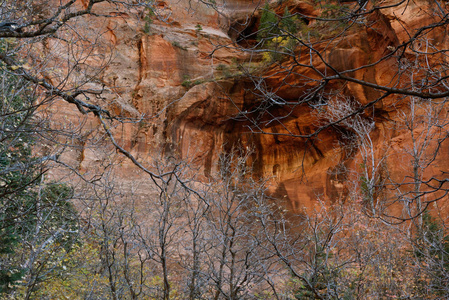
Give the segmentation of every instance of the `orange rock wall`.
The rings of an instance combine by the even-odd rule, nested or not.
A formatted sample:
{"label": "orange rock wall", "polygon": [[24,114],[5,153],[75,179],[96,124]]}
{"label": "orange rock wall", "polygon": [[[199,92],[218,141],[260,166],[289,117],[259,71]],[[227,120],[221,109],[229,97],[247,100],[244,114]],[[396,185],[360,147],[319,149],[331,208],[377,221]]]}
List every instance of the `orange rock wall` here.
{"label": "orange rock wall", "polygon": [[[351,188],[360,184],[360,166],[363,160],[362,150],[347,150],[349,129],[343,126],[330,127],[313,139],[290,136],[288,134],[304,135],[314,132],[320,125],[320,113],[305,104],[287,108],[272,107],[269,116],[289,115],[281,121],[266,124],[263,129],[267,134],[257,134],[249,122],[237,120],[233,117],[255,106],[260,100],[255,93],[253,82],[243,74],[237,76],[237,62],[247,62],[254,58],[247,52],[239,50],[235,43],[237,23],[257,26],[257,14],[253,15],[259,2],[245,1],[229,1],[217,4],[220,13],[201,2],[169,0],[158,4],[156,12],[162,17],[153,21],[148,34],[144,32],[145,22],[143,13],[138,11],[114,15],[114,8],[108,8],[112,17],[102,24],[92,23],[88,26],[104,28],[103,42],[114,50],[111,62],[100,75],[100,82],[106,86],[105,100],[115,113],[135,118],[145,116],[138,124],[128,123],[117,127],[116,133],[121,144],[142,160],[151,160],[157,152],[192,160],[206,177],[215,175],[215,165],[221,152],[236,145],[244,149],[253,150],[252,161],[255,176],[271,178],[271,191],[280,197],[288,199],[294,209],[313,207],[318,198],[333,202],[346,198]],[[418,1],[380,12],[371,18],[376,18],[371,27],[351,32],[338,43],[319,48],[336,70],[342,71],[376,61],[388,54],[389,48],[398,46],[418,27],[433,22],[427,13],[430,4]],[[383,164],[388,167],[388,173],[398,181],[410,172],[407,148],[410,143],[410,132],[400,127],[402,105],[398,96],[390,96],[375,104],[369,112],[376,122],[370,137],[377,162],[385,156]],[[293,101],[314,84],[309,79],[320,79],[313,70],[296,66],[293,74],[286,75],[281,69],[293,61],[286,60],[265,70],[266,84],[276,90],[277,96]],[[389,58],[372,67],[349,74],[357,79],[383,84],[397,80],[391,66],[397,62]],[[335,83],[326,89],[340,89],[343,95],[363,105],[381,95],[378,90],[361,86],[355,83]],[[434,164],[425,170],[427,178],[449,172],[449,166],[446,162],[449,154],[447,148],[441,151]],[[299,1],[289,1],[277,10],[283,11],[285,5],[295,12],[315,17],[320,13],[310,4]],[[435,43],[448,47],[446,34],[436,31],[431,34]],[[300,62],[310,61],[309,55],[302,55]],[[324,71],[326,66],[317,62],[317,69]],[[266,115],[260,118],[266,121],[271,117]],[[80,163],[87,167],[89,161]]]}

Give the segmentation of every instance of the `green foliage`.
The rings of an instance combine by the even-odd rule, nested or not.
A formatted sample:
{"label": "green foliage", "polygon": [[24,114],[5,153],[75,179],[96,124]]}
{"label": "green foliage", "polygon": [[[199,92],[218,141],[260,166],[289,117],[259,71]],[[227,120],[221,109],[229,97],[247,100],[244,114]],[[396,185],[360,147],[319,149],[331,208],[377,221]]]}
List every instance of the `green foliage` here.
{"label": "green foliage", "polygon": [[216,68],[216,70],[225,70],[229,68],[227,65],[223,64],[219,64]]}
{"label": "green foliage", "polygon": [[187,50],[187,48],[183,46],[177,41],[173,41],[172,44],[173,46],[178,48],[182,50]]}
{"label": "green foliage", "polygon": [[[73,191],[68,185],[52,183],[50,184],[41,184],[23,189],[20,194],[8,200],[14,202],[6,208],[0,218],[1,229],[0,242],[2,246],[0,250],[0,259],[2,263],[0,274],[0,293],[6,293],[13,289],[16,283],[29,273],[45,273],[45,276],[34,276],[34,289],[38,288],[38,284],[46,280],[47,276],[60,272],[62,267],[56,267],[55,263],[63,258],[77,242],[78,230],[77,213],[69,200],[73,197]],[[37,271],[29,269],[32,265],[23,268],[24,261],[30,254],[40,261]],[[25,245],[32,245],[36,249],[42,249],[38,253],[31,254]],[[2,202],[3,207],[7,206]]]}
{"label": "green foliage", "polygon": [[226,79],[235,78],[240,76],[246,71],[249,69],[245,69],[244,65],[238,63],[236,59],[232,59],[232,65],[220,64],[217,65],[216,69],[217,73],[221,75],[222,76],[217,76],[216,80],[217,79]]}
{"label": "green foliage", "polygon": [[279,36],[274,38],[268,43],[267,42],[268,47],[268,51],[264,52],[263,57],[263,61],[269,63],[279,61],[283,58],[283,54],[292,53],[296,47],[297,43],[296,39],[288,37]]}
{"label": "green foliage", "polygon": [[[317,20],[314,25],[310,28],[305,28],[303,25],[301,30],[302,32],[307,31],[309,36],[318,39],[329,38],[335,36],[339,34],[344,30],[348,30],[348,23],[345,21],[348,19],[351,9],[346,5],[342,5],[329,3],[325,3],[321,5],[322,7],[322,12],[320,17],[326,20]],[[353,24],[349,27],[353,30],[358,30],[360,24]]]}
{"label": "green foliage", "polygon": [[184,81],[181,84],[182,86],[186,88],[190,88],[196,85],[202,84],[204,81],[199,79],[192,81],[191,80],[189,77],[190,76],[185,75],[184,77]]}
{"label": "green foliage", "polygon": [[143,33],[149,34],[150,32],[150,27],[152,22],[150,18],[148,21],[145,21],[143,31],[145,32]]}
{"label": "green foliage", "polygon": [[282,36],[294,35],[298,33],[298,28],[304,26],[304,23],[296,16],[291,15],[291,14],[287,7],[285,9],[282,18],[279,18],[273,10],[269,6],[267,2],[263,9],[260,21],[259,29],[258,33],[257,38],[260,41],[264,39],[266,40],[270,40],[277,37]]}
{"label": "green foliage", "polygon": [[372,199],[372,189],[368,180],[364,175],[360,176],[360,184],[361,192],[363,196],[365,201],[370,201],[368,200]]}
{"label": "green foliage", "polygon": [[274,11],[270,8],[269,3],[267,2],[264,7],[262,11],[259,28],[257,35],[257,38],[259,41],[267,38],[271,38],[279,34],[279,29],[277,28],[278,20],[277,16]]}
{"label": "green foliage", "polygon": [[323,9],[320,17],[332,19],[333,18],[337,18],[344,17],[349,10],[348,6],[329,3],[325,3],[323,6]]}
{"label": "green foliage", "polygon": [[184,87],[189,88],[192,86],[192,83],[189,77],[188,76],[184,76],[184,79],[182,83],[180,84]]}
{"label": "green foliage", "polygon": [[415,255],[418,257],[420,264],[428,267],[427,274],[428,278],[419,278],[416,286],[419,294],[430,293],[436,296],[447,296],[446,286],[447,287],[449,267],[449,236],[442,224],[432,217],[428,211],[424,211],[422,215],[422,224],[421,229],[418,233],[415,243]]}
{"label": "green foliage", "polygon": [[[11,263],[10,258],[14,258],[16,250],[22,240],[22,233],[27,230],[27,223],[22,219],[31,213],[33,196],[32,190],[39,178],[39,174],[34,166],[35,159],[31,156],[31,147],[32,139],[29,133],[32,131],[31,116],[34,111],[33,98],[27,85],[18,77],[5,70],[5,66],[1,65],[1,71],[2,81],[0,91],[0,179],[0,294],[8,292],[24,274],[24,269],[18,264]],[[14,47],[14,41],[4,40],[0,42],[0,51],[7,51]]]}
{"label": "green foliage", "polygon": [[294,35],[295,34],[298,32],[297,23],[298,25],[298,19],[296,16],[292,16],[290,12],[286,6],[285,9],[285,10],[281,20],[280,23],[281,28],[285,31],[289,33]]}
{"label": "green foliage", "polygon": [[198,32],[202,30],[203,30],[202,25],[201,24],[197,24],[195,27],[196,31]]}
{"label": "green foliage", "polygon": [[291,15],[287,6],[281,19],[269,7],[268,2],[264,7],[261,19],[257,39],[261,42],[260,46],[264,46],[267,50],[263,55],[263,61],[269,63],[281,60],[285,54],[293,52],[297,45],[297,37],[298,29],[306,25],[296,16]]}
{"label": "green foliage", "polygon": [[[36,137],[40,127],[33,116],[36,110],[34,93],[34,89],[23,80],[1,65],[0,72],[1,79],[0,98],[0,238],[0,297],[13,293],[19,284],[23,284],[25,278],[33,280],[33,288],[37,288],[37,284],[52,275],[52,270],[57,270],[53,265],[55,261],[59,260],[60,253],[69,249],[76,241],[77,222],[75,210],[69,201],[73,195],[72,189],[68,186],[55,183],[47,184],[43,180],[45,157],[35,157],[32,152],[32,146],[36,141]],[[0,50],[14,53],[14,40],[0,40]],[[33,264],[33,260],[39,260],[39,266]]]}
{"label": "green foliage", "polygon": [[153,22],[152,18],[156,15],[155,14],[154,11],[150,8],[148,7],[146,10],[146,14],[144,18],[144,26],[143,31],[147,34],[151,33],[150,32],[151,25]]}

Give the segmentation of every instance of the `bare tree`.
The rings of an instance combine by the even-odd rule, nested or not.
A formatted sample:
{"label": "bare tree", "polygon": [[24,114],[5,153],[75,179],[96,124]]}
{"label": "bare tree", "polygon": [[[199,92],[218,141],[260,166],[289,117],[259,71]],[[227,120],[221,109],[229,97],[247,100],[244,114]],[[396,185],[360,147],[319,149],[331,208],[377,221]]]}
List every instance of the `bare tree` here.
{"label": "bare tree", "polygon": [[[77,278],[84,272],[95,278],[82,293],[85,298],[137,299],[150,297],[164,299],[176,297],[193,299],[314,298],[318,299],[412,297],[418,295],[447,295],[447,244],[444,217],[434,222],[425,210],[447,196],[446,170],[440,176],[428,177],[425,172],[432,169],[446,138],[447,85],[446,50],[440,36],[446,30],[448,14],[440,1],[429,3],[430,17],[418,27],[402,27],[405,33],[400,37],[389,35],[393,22],[401,23],[393,9],[414,9],[409,2],[376,3],[364,2],[341,5],[320,2],[321,15],[306,14],[302,11],[290,12],[288,6],[277,12],[268,4],[260,11],[259,28],[240,31],[236,42],[239,49],[249,53],[263,66],[258,70],[245,70],[256,101],[246,101],[238,116],[252,132],[291,137],[312,145],[321,132],[345,129],[352,134],[347,140],[353,156],[360,165],[354,169],[356,187],[345,200],[350,209],[343,206],[343,199],[333,199],[334,206],[319,205],[317,210],[296,215],[267,197],[264,185],[253,178],[248,153],[223,152],[216,173],[201,184],[191,163],[172,158],[148,164],[137,159],[118,140],[113,129],[126,121],[138,122],[141,117],[125,118],[111,113],[102,96],[107,90],[97,79],[112,57],[102,39],[102,33],[89,26],[88,16],[107,17],[104,7],[113,11],[151,9],[151,3],[135,1],[72,0],[52,7],[34,3],[5,1],[0,4],[0,14],[5,21],[0,24],[0,59],[2,66],[0,209],[2,213],[0,239],[7,241],[20,233],[30,250],[22,253],[28,274],[17,277],[24,280],[24,299],[44,295],[41,283],[65,267],[57,265],[70,253],[74,258],[72,270],[78,269]],[[107,161],[98,175],[83,174],[58,156],[76,140],[83,144],[83,139],[106,140],[109,144],[142,170],[147,177],[148,193],[144,199],[123,196],[108,177]],[[91,190],[78,194],[50,193],[51,187],[40,184],[50,160],[69,167]],[[394,143],[386,147],[384,156],[375,153],[378,114],[390,113],[395,130],[404,130],[411,141],[398,156],[390,153]],[[81,251],[95,258],[89,268],[69,249],[64,249],[75,230],[67,224],[76,221],[58,211],[67,199],[77,198],[83,227]],[[74,107],[79,113],[95,119],[102,129],[95,134],[81,134],[80,126],[63,124],[55,131],[53,107]],[[361,64],[342,63],[341,57],[351,52],[352,41],[346,37],[363,28],[363,38],[383,41],[372,58],[358,52]],[[310,134],[288,126],[289,117],[305,108],[321,121]],[[3,272],[9,281],[17,281],[9,271],[18,261],[12,259],[9,247],[0,249]],[[406,276],[418,275],[435,287],[432,291],[416,290],[402,282]],[[392,156],[404,159],[404,173],[398,178],[387,166]],[[46,143],[36,151],[41,157],[33,157],[27,140],[33,134]],[[393,67],[386,81],[378,82],[373,74],[387,64]],[[410,219],[421,232],[419,236],[406,225],[389,226],[381,221],[401,223]],[[400,262],[411,257],[415,265],[413,269]],[[386,231],[395,241],[381,240]],[[401,214],[394,214],[395,205],[400,205]],[[282,130],[266,130],[274,124]],[[62,270],[54,281],[63,280]]]}
{"label": "bare tree", "polygon": [[[321,133],[339,136],[342,129],[351,131],[358,139],[357,149],[351,153],[352,157],[363,156],[363,179],[371,214],[384,214],[386,219],[397,218],[404,220],[417,217],[433,200],[442,199],[447,195],[444,174],[425,179],[417,173],[426,159],[422,156],[425,151],[429,158],[427,169],[442,153],[438,145],[444,144],[444,115],[441,110],[446,105],[447,89],[446,76],[447,68],[445,60],[447,48],[438,33],[446,30],[446,7],[437,1],[429,5],[429,17],[419,24],[409,24],[396,14],[394,10],[414,11],[415,7],[404,1],[392,1],[379,3],[363,2],[328,3],[320,2],[313,8],[301,9],[288,5],[267,4],[251,17],[256,20],[243,29],[239,22],[232,28],[239,31],[236,40],[239,49],[251,54],[251,60],[261,62],[260,70],[247,68],[248,64],[242,63],[241,68],[250,79],[254,101],[242,108],[238,119],[255,134],[269,134],[279,138],[284,136],[305,143],[311,154]],[[412,216],[393,214],[394,206],[408,200],[386,188],[388,173],[385,168],[389,159],[380,154],[375,157],[376,147],[387,154],[389,145],[379,148],[380,134],[388,144],[393,137],[381,130],[379,121],[390,119],[392,125],[406,120],[400,114],[413,108],[418,103],[426,104],[429,108],[414,110],[415,118],[427,119],[436,126],[428,132],[433,138],[422,136],[414,140],[415,156],[420,162],[415,161],[415,175],[409,174],[402,178],[394,178],[404,189],[410,176],[415,177],[414,187],[422,190],[425,186],[427,200],[423,200],[424,194],[417,193],[412,202],[415,207]],[[326,117],[310,126],[310,133],[305,133],[292,121],[295,115],[309,114],[312,120],[323,117],[323,112]],[[370,49],[367,53],[359,40],[365,41]],[[431,108],[434,112],[432,117],[424,112]],[[374,76],[379,72],[383,72],[383,78]],[[381,197],[378,192],[389,194]]]}
{"label": "bare tree", "polygon": [[3,1],[0,5],[0,42],[1,85],[0,124],[1,155],[0,179],[1,242],[4,246],[0,251],[2,263],[0,267],[2,295],[22,297],[28,299],[42,295],[46,281],[66,274],[64,262],[78,240],[77,215],[70,201],[75,195],[72,187],[65,185],[63,181],[51,183],[53,175],[44,176],[56,163],[76,170],[61,155],[69,147],[77,146],[73,141],[79,139],[84,118],[76,125],[60,122],[62,116],[57,114],[58,101],[63,100],[65,108],[72,106],[81,113],[99,118],[101,114],[111,117],[100,97],[104,90],[97,77],[109,61],[112,55],[101,41],[102,32],[90,27],[86,16],[106,17],[98,7],[107,4],[111,10],[143,9],[152,6],[147,2],[75,1],[56,2],[51,5],[34,1]]}

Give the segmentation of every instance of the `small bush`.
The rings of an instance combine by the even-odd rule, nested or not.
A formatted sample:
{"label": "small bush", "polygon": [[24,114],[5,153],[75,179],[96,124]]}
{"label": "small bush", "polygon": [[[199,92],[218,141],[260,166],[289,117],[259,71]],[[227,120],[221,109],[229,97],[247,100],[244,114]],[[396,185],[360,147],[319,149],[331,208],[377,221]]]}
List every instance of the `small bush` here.
{"label": "small bush", "polygon": [[153,10],[150,8],[148,8],[147,11],[146,16],[144,18],[144,27],[143,29],[144,33],[149,34],[150,32],[151,25],[153,21],[152,18],[155,14]]}
{"label": "small bush", "polygon": [[192,84],[191,80],[187,79],[185,79],[181,84],[183,87],[189,88],[193,85]]}
{"label": "small bush", "polygon": [[183,87],[188,88],[188,89],[192,87],[203,83],[205,81],[203,80],[198,79],[194,81],[193,81],[186,75],[185,77],[184,75],[184,80],[181,84]]}
{"label": "small bush", "polygon": [[219,64],[216,68],[216,70],[221,70],[219,71],[224,70],[225,70],[229,68],[229,67],[224,64]]}
{"label": "small bush", "polygon": [[183,50],[187,50],[187,48],[181,45],[180,44],[179,42],[175,41],[174,41],[170,44],[172,44],[172,46],[179,48]]}

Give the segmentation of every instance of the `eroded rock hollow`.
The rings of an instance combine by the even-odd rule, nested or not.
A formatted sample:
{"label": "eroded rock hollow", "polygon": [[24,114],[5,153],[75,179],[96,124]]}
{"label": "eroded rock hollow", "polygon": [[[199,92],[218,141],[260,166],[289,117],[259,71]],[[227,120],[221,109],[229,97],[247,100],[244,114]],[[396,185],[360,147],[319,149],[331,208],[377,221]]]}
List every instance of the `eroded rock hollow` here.
{"label": "eroded rock hollow", "polygon": [[[216,175],[216,163],[222,153],[234,148],[251,152],[249,164],[255,177],[271,179],[270,191],[276,196],[288,200],[292,208],[313,207],[318,198],[332,203],[345,200],[354,188],[365,189],[370,185],[370,197],[376,202],[395,193],[394,189],[378,191],[376,186],[407,182],[414,174],[423,180],[442,179],[449,172],[447,143],[444,139],[447,129],[445,104],[437,99],[419,100],[412,95],[397,94],[393,89],[412,90],[430,74],[426,68],[437,70],[445,60],[444,55],[420,55],[419,52],[449,48],[445,26],[438,26],[411,40],[420,28],[440,21],[436,5],[421,0],[397,5],[391,1],[381,2],[384,8],[353,19],[347,30],[338,31],[340,24],[324,24],[322,19],[329,8],[302,1],[289,0],[268,5],[281,21],[285,10],[295,16],[300,28],[295,35],[296,41],[288,53],[272,39],[270,46],[262,45],[258,34],[264,9],[262,3],[250,1],[228,1],[224,3],[168,0],[158,2],[154,14],[148,17],[148,12],[116,14],[113,7],[104,6],[104,12],[110,16],[105,23],[98,24],[92,19],[86,20],[86,26],[105,29],[101,38],[105,46],[114,50],[109,64],[102,70],[98,86],[104,86],[104,98],[116,115],[133,118],[143,116],[138,123],[126,122],[115,129],[120,144],[141,159],[151,160],[156,153],[190,160],[199,167],[204,178]],[[81,150],[80,168],[85,168],[95,158],[86,150]],[[269,51],[285,53],[277,58],[267,57]],[[349,2],[345,4],[352,9],[360,4]],[[375,8],[375,4],[367,4],[366,11]]]}

